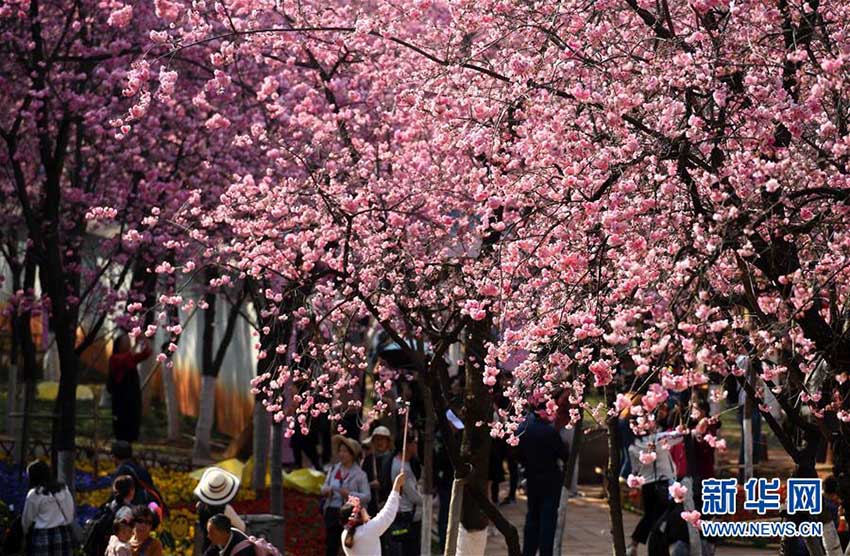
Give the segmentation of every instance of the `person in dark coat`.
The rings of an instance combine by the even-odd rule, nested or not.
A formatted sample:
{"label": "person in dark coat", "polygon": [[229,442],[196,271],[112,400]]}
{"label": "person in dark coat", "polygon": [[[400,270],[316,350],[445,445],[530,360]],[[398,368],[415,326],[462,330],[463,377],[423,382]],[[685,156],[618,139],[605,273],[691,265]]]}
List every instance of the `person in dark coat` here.
{"label": "person in dark coat", "polygon": [[393,455],[392,451],[393,441],[390,430],[384,426],[377,426],[369,437],[363,441],[363,447],[369,451],[364,458],[361,468],[365,471],[372,491],[372,496],[367,509],[370,515],[377,515],[388,495],[382,496],[380,481],[381,471],[387,461],[392,459]]}
{"label": "person in dark coat", "polygon": [[130,475],[135,481],[135,495],[132,501],[132,505],[146,505],[154,501],[161,508],[165,508],[164,500],[160,492],[157,488],[152,477],[145,467],[133,457],[132,445],[128,442],[120,440],[112,443],[111,452],[116,465],[114,476]]}
{"label": "person in dark coat", "polygon": [[552,556],[559,503],[563,476],[557,460],[567,461],[568,450],[551,421],[542,416],[542,412],[532,412],[521,427],[520,452],[523,459],[526,473],[527,513],[524,531],[523,556],[535,556],[539,552],[540,556]]}
{"label": "person in dark coat", "polygon": [[256,551],[253,544],[248,541],[247,535],[235,528],[231,527],[231,523],[230,518],[223,514],[216,514],[209,519],[207,523],[207,533],[212,545],[205,551],[204,556],[256,556]]}
{"label": "person in dark coat", "polygon": [[113,427],[115,439],[132,443],[138,441],[142,412],[142,395],[137,364],[147,359],[152,353],[150,343],[145,339],[141,352],[132,351],[129,335],[120,335],[114,343],[114,349],[109,361],[109,373],[107,383],[107,389],[112,397]]}

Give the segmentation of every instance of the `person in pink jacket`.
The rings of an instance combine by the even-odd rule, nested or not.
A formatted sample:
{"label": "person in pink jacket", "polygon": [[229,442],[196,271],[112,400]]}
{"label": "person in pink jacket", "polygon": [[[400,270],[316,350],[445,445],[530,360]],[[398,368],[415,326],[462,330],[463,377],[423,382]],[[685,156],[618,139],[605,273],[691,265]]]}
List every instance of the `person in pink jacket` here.
{"label": "person in pink jacket", "polygon": [[405,476],[402,472],[395,479],[392,491],[381,511],[373,518],[369,516],[365,506],[360,505],[357,499],[353,500],[354,503],[346,503],[340,510],[340,519],[344,527],[342,535],[342,542],[343,550],[346,556],[373,556],[381,553],[380,536],[390,527],[394,520],[399,507],[400,496],[405,480]]}

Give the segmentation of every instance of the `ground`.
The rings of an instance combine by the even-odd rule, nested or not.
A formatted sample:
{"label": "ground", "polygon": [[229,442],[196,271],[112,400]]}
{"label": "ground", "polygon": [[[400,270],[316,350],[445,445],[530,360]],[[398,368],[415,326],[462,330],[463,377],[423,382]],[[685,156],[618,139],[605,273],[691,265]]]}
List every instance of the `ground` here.
{"label": "ground", "polygon": [[[584,496],[570,499],[567,511],[567,526],[562,544],[563,548],[562,556],[611,556],[612,550],[607,503],[602,496],[602,489],[597,486],[580,487],[580,491]],[[722,545],[717,547],[716,556],[766,556],[776,553],[776,549],[760,549],[748,547]],[[525,497],[519,493],[517,504],[503,507],[503,513],[518,529],[521,536],[526,513]],[[508,552],[503,539],[499,533],[495,531],[488,537],[487,556],[507,556]],[[624,512],[624,524],[627,537],[638,522],[640,515],[630,512]],[[641,546],[640,556],[645,555],[645,546]]]}

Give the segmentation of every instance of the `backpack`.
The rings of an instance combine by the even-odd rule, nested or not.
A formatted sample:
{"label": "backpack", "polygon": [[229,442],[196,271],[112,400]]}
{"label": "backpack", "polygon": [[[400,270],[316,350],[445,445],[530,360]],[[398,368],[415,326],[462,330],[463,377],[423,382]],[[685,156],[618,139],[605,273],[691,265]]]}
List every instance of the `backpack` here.
{"label": "backpack", "polygon": [[112,530],[116,512],[118,508],[113,502],[109,502],[100,508],[95,516],[87,521],[83,529],[82,538],[82,547],[83,553],[87,556],[101,556],[105,553]]}
{"label": "backpack", "polygon": [[169,510],[161,493],[151,484],[150,484],[141,477],[134,461],[128,461],[118,469],[117,474],[127,474],[134,478],[137,493],[142,493],[141,498],[145,504],[150,502],[154,502],[163,510],[163,517],[169,517]]}
{"label": "backpack", "polygon": [[232,551],[233,554],[237,554],[242,550],[252,545],[254,548],[256,556],[282,556],[281,552],[277,548],[264,538],[257,538],[250,535],[247,539],[237,544]]}

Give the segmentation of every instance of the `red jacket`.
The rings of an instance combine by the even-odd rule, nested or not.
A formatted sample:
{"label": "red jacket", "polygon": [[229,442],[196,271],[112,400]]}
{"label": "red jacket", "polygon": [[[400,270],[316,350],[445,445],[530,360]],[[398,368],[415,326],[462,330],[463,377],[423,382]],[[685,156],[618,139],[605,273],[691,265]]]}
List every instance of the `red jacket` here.
{"label": "red jacket", "polygon": [[107,390],[113,394],[114,387],[122,384],[128,375],[136,372],[136,365],[145,360],[150,356],[152,352],[151,348],[148,344],[142,352],[136,352],[130,351],[122,353],[113,353],[109,361],[109,374],[107,384]]}

